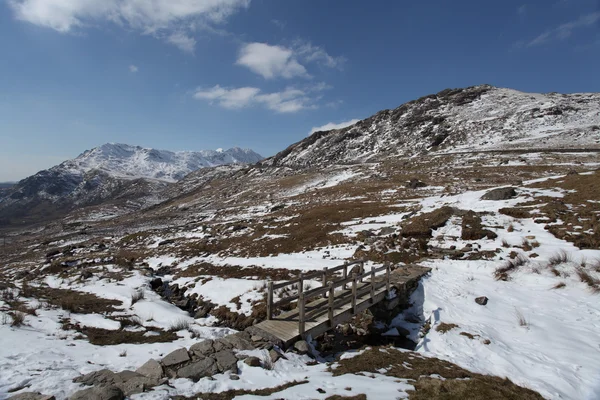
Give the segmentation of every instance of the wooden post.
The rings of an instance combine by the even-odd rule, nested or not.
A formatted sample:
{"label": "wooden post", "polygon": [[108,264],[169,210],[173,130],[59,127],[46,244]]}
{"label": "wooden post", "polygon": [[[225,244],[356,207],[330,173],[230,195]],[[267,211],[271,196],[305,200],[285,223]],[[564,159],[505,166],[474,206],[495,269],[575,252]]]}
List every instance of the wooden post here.
{"label": "wooden post", "polygon": [[389,262],[386,266],[386,290],[389,295],[390,291],[390,285],[391,273],[390,275],[391,268]]}
{"label": "wooden post", "polygon": [[273,315],[273,311],[272,307],[273,303],[273,281],[269,280],[268,282],[268,286],[267,307],[267,320],[271,320]]}
{"label": "wooden post", "polygon": [[299,333],[302,337],[305,331],[305,302],[304,293],[300,293],[299,298]]}
{"label": "wooden post", "polygon": [[370,302],[373,303],[374,303],[375,290],[375,269],[374,265],[371,269],[371,297]]}
{"label": "wooden post", "polygon": [[[343,276],[343,280],[346,280],[348,276],[348,261],[345,261],[344,263]],[[348,289],[347,288],[347,284],[346,286],[345,282],[342,288],[344,290]]]}
{"label": "wooden post", "polygon": [[298,293],[302,293],[303,291],[303,287],[304,287],[303,283],[304,275],[303,273],[300,273],[299,278]]}
{"label": "wooden post", "polygon": [[364,261],[361,261],[360,266],[360,272],[361,276],[360,281],[362,284],[363,280],[362,275],[363,275],[365,271],[364,270]]}
{"label": "wooden post", "polygon": [[355,314],[356,314],[356,310],[357,290],[357,274],[355,273],[353,273],[352,290],[352,313]]}
{"label": "wooden post", "polygon": [[334,291],[333,282],[332,282],[330,283],[329,284],[329,288],[328,309],[328,313],[329,323],[332,328],[333,326],[333,307],[335,295],[334,297]]}
{"label": "wooden post", "polygon": [[[322,280],[322,287],[326,287],[327,285],[327,275],[328,269],[326,266],[323,271]],[[326,297],[326,293],[324,293],[323,296],[324,299]]]}

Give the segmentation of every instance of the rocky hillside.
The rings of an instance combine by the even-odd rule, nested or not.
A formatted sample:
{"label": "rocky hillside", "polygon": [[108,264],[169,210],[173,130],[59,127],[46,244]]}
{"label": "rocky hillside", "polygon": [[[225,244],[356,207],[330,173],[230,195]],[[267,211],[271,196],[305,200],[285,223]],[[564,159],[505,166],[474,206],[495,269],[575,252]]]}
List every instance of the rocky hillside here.
{"label": "rocky hillside", "polygon": [[203,168],[221,165],[255,163],[264,158],[251,150],[236,148],[225,150],[207,150],[196,152],[174,152],[127,145],[110,143],[85,152],[73,160],[69,160],[47,170],[42,171],[21,181],[14,186],[0,193],[0,221],[6,224],[25,215],[33,220],[39,217],[50,217],[78,207],[100,204],[109,201],[122,204],[127,203],[135,208],[158,201],[154,194],[163,191],[169,184],[179,180],[191,172]]}
{"label": "rocky hillside", "polygon": [[483,85],[462,89],[449,89],[406,103],[395,109],[382,111],[349,127],[325,132],[316,132],[302,141],[292,145],[272,158],[265,160],[264,164],[299,168],[328,165],[332,163],[345,164],[396,156],[406,156],[426,152],[438,152],[503,150],[537,148],[600,148],[600,93],[578,94],[535,94]]}

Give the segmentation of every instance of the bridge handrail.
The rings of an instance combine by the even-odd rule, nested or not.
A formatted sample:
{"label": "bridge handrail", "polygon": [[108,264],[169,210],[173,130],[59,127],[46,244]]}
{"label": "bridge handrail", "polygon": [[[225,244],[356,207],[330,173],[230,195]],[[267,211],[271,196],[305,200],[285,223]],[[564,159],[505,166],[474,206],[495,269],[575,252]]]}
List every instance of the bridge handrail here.
{"label": "bridge handrail", "polygon": [[[364,260],[358,260],[332,268],[307,274],[301,274],[298,278],[275,285],[271,280],[268,284],[267,305],[267,320],[273,319],[273,308],[292,303],[292,301],[298,300],[297,306],[299,315],[299,332],[302,336],[305,331],[305,322],[313,315],[327,310],[329,322],[333,327],[333,313],[335,309],[352,302],[352,313],[356,315],[356,299],[371,291],[371,302],[374,302],[375,291],[385,286],[388,293],[390,289],[390,265],[386,264],[378,268],[372,267],[370,271],[364,271]],[[285,297],[276,302],[273,301],[274,290],[281,288],[298,283],[298,294]],[[308,300],[321,296],[328,299],[326,307],[319,307],[306,313],[306,305]],[[322,275],[322,287],[304,291],[304,280],[311,279]],[[335,290],[340,287],[347,291],[347,284],[352,284],[351,296],[335,299]],[[361,263],[363,273],[358,274],[353,273],[352,277],[348,277],[348,267]],[[343,278],[327,282],[327,276],[343,269]],[[375,279],[376,275],[385,270],[385,279],[377,281]],[[366,277],[371,279],[359,288],[358,284],[363,282]]]}

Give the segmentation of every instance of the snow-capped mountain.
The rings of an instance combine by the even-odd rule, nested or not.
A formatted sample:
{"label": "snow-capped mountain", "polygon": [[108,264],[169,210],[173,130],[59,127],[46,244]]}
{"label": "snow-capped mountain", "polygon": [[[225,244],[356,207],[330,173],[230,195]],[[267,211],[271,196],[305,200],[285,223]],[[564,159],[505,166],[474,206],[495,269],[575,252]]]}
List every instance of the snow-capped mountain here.
{"label": "snow-capped mountain", "polygon": [[334,163],[353,163],[400,155],[405,156],[429,151],[444,152],[501,150],[543,148],[577,148],[600,147],[600,93],[566,94],[535,94],[483,85],[462,89],[449,89],[407,103],[395,109],[382,111],[347,128],[315,133],[262,163],[266,165],[279,165],[297,168],[328,165]]}
{"label": "snow-capped mountain", "polygon": [[172,182],[179,180],[189,173],[201,168],[227,164],[245,164],[256,163],[264,158],[250,149],[232,148],[225,151],[221,149],[216,150],[186,151],[175,152],[114,143],[109,143],[85,152],[75,159],[62,163],[60,167],[87,173],[92,170],[104,171],[115,177],[130,179],[144,178]]}
{"label": "snow-capped mountain", "polygon": [[85,152],[73,160],[68,160],[56,166],[38,173],[19,182],[15,186],[0,192],[0,217],[11,218],[36,214],[51,214],[58,210],[69,210],[76,206],[99,204],[109,200],[125,202],[140,201],[148,202],[154,194],[160,192],[169,184],[175,182],[195,170],[219,165],[255,163],[264,158],[251,150],[236,148],[225,150],[214,150],[174,152],[113,143],[109,143]]}

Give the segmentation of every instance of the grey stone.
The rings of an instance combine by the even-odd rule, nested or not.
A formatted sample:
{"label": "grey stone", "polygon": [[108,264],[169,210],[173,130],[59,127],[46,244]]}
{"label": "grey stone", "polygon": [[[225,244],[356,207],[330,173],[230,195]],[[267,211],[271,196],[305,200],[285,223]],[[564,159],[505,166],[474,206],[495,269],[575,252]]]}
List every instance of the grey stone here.
{"label": "grey stone", "polygon": [[214,341],[212,340],[206,340],[195,344],[191,346],[189,350],[194,354],[198,356],[208,356],[214,353],[215,352],[214,345],[213,347]]}
{"label": "grey stone", "polygon": [[230,374],[230,379],[236,381],[240,379],[240,377],[236,374],[232,374],[231,376]]}
{"label": "grey stone", "polygon": [[277,362],[281,357],[281,355],[275,349],[271,349],[269,352],[269,355],[272,362],[273,363]]}
{"label": "grey stone", "polygon": [[[223,343],[229,349],[233,348],[239,350],[254,350],[255,348],[249,341],[244,338],[239,334],[234,334],[223,338],[218,341]],[[215,351],[223,350],[221,349],[217,350],[216,345],[215,346]]]}
{"label": "grey stone", "polygon": [[213,356],[217,363],[219,371],[223,372],[231,369],[236,366],[238,361],[233,351],[229,350],[226,350],[215,353]]}
{"label": "grey stone", "polygon": [[136,370],[136,372],[147,377],[158,380],[164,376],[164,372],[162,367],[160,363],[154,359],[150,359],[146,363]]}
{"label": "grey stone", "polygon": [[494,189],[488,192],[481,197],[482,200],[496,200],[494,201],[503,200],[508,200],[513,198],[517,196],[517,193],[514,187],[506,187],[504,188],[500,188]]}
{"label": "grey stone", "polygon": [[415,189],[428,186],[427,185],[427,184],[423,182],[416,178],[412,178],[407,184],[406,187],[411,189]]}
{"label": "grey stone", "polygon": [[177,371],[177,377],[182,378],[192,379],[193,381],[197,381],[202,378],[211,376],[219,372],[216,362],[214,359],[207,357],[192,363],[182,368]]}
{"label": "grey stone", "polygon": [[257,357],[252,356],[245,359],[244,362],[246,364],[249,366],[254,367],[259,367],[261,366],[261,362],[259,358]]}
{"label": "grey stone", "polygon": [[475,301],[478,304],[483,306],[487,305],[487,304],[489,300],[487,297],[483,296],[476,298]]}
{"label": "grey stone", "polygon": [[265,340],[260,336],[254,335],[252,336],[251,337],[251,341],[254,342],[259,342]]}
{"label": "grey stone", "polygon": [[384,227],[379,231],[379,235],[385,236],[386,235],[390,235],[396,232],[396,228],[392,227]]}
{"label": "grey stone", "polygon": [[302,340],[298,341],[294,344],[294,349],[300,354],[306,354],[310,353],[310,347],[306,341]]}
{"label": "grey stone", "polygon": [[124,382],[116,385],[124,392],[125,396],[129,396],[135,394],[142,393],[147,390],[159,384],[159,380],[154,379],[139,375],[139,376],[131,378]]}
{"label": "grey stone", "polygon": [[181,364],[190,360],[189,354],[185,348],[181,348],[172,352],[166,356],[162,360],[162,364],[167,367],[176,365]]}
{"label": "grey stone", "polygon": [[126,381],[135,378],[142,377],[143,375],[139,373],[132,371],[128,370],[124,370],[115,374],[121,381]]}
{"label": "grey stone", "polygon": [[121,389],[115,386],[99,386],[79,391],[73,394],[68,400],[124,400],[125,397]]}
{"label": "grey stone", "polygon": [[104,369],[92,372],[73,379],[73,382],[82,384],[88,386],[111,385],[117,382],[122,382],[122,379],[113,372],[107,369]]}
{"label": "grey stone", "polygon": [[26,393],[22,393],[9,397],[8,400],[55,400],[55,396],[44,395],[38,392],[24,392]]}

